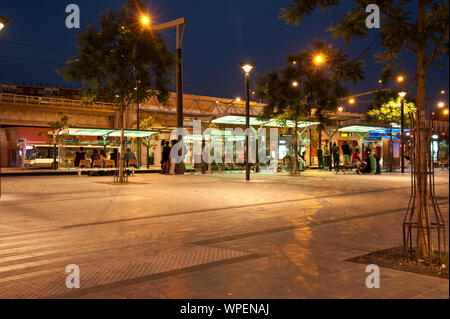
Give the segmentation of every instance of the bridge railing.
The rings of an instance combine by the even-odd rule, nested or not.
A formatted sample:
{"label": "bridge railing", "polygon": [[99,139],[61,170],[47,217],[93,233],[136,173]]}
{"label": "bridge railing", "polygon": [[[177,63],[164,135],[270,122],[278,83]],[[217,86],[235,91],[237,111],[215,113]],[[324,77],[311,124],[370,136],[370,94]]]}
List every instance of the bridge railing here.
{"label": "bridge railing", "polygon": [[0,93],[0,103],[6,104],[37,105],[46,105],[55,107],[68,108],[79,108],[101,110],[111,111],[115,111],[117,106],[112,103],[100,103],[88,104],[84,103],[80,100],[68,99],[56,98],[50,97],[30,96],[11,94],[4,93]]}

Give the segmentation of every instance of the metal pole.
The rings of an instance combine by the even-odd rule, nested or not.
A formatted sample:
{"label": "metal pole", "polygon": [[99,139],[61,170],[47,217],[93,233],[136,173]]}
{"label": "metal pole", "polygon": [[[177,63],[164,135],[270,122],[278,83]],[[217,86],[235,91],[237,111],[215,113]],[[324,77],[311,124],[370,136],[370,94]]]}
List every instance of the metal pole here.
{"label": "metal pole", "polygon": [[249,74],[247,71],[245,74],[245,81],[246,101],[246,127],[247,131],[246,140],[245,155],[246,175],[246,181],[250,181],[250,174],[249,153],[249,141],[250,121],[250,106],[249,85]]}
{"label": "metal pole", "polygon": [[[177,106],[177,128],[183,128],[183,93],[182,70],[182,45],[183,29],[184,25],[177,25],[177,33],[176,56],[176,84]],[[184,162],[180,162],[177,166],[176,173],[181,175],[184,174]],[[182,149],[181,147],[179,155],[183,154],[182,153]],[[179,141],[181,141],[182,137],[179,137]]]}
{"label": "metal pole", "polygon": [[[137,137],[137,165],[139,169],[141,165],[141,144],[140,139],[141,138]],[[137,130],[140,130],[140,105],[138,102],[137,107]]]}
{"label": "metal pole", "polygon": [[402,98],[401,101],[401,173],[404,173],[404,167],[405,169],[404,162],[404,151],[405,153],[404,146],[405,146],[404,143],[404,98]]}

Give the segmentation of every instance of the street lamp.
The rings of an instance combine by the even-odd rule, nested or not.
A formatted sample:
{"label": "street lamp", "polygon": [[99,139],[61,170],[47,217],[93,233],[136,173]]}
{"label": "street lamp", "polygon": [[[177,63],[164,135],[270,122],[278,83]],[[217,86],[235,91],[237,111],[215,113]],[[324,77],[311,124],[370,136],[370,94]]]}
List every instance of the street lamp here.
{"label": "street lamp", "polygon": [[292,82],[292,86],[294,87],[298,87],[299,83],[297,81],[293,81],[295,82]]}
{"label": "street lamp", "polygon": [[[177,127],[182,129],[183,125],[183,94],[182,71],[182,44],[184,33],[185,27],[187,23],[187,19],[181,18],[160,24],[158,25],[150,26],[151,20],[148,15],[142,15],[140,19],[142,25],[151,27],[152,31],[161,31],[176,28],[176,73],[177,115]],[[176,165],[176,174],[184,174],[184,163],[182,162]],[[182,151],[180,147],[180,156]],[[181,137],[179,137],[179,141],[181,141]]]}
{"label": "street lamp", "polygon": [[10,19],[6,17],[0,16],[0,31],[11,21]]}
{"label": "street lamp", "polygon": [[318,65],[322,64],[325,60],[324,56],[322,54],[318,54],[314,56],[314,64]]}
{"label": "street lamp", "polygon": [[399,75],[397,78],[397,82],[401,83],[402,82],[404,81],[404,76],[403,75]]}
{"label": "street lamp", "polygon": [[400,96],[401,100],[401,173],[404,173],[404,97],[405,97],[407,93],[403,91],[402,91],[397,94]]}
{"label": "street lamp", "polygon": [[245,71],[245,80],[246,102],[246,128],[247,132],[246,137],[245,158],[246,174],[246,181],[250,181],[250,176],[249,153],[249,142],[250,120],[250,85],[249,83],[250,73],[257,63],[252,62],[243,62],[238,65]]}
{"label": "street lamp", "polygon": [[342,113],[344,109],[341,105],[339,108],[338,106],[338,110],[341,114]]}
{"label": "street lamp", "polygon": [[443,102],[439,102],[438,105],[439,108],[443,108],[445,105],[445,103]]}
{"label": "street lamp", "polygon": [[355,104],[356,100],[355,102],[355,99],[351,98],[349,101],[349,104]]}
{"label": "street lamp", "polygon": [[150,19],[147,15],[143,15],[141,18],[141,23],[145,26],[149,26],[150,24]]}

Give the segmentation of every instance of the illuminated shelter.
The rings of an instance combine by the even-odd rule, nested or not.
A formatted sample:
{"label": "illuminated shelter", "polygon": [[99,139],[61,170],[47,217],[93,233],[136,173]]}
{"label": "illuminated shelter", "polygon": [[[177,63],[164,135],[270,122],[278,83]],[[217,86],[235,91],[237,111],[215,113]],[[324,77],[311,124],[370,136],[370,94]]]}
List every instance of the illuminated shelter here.
{"label": "illuminated shelter", "polygon": [[[121,130],[109,129],[104,129],[82,128],[68,128],[61,131],[58,135],[79,136],[89,136],[102,137],[105,139],[109,137],[121,137]],[[159,133],[155,131],[141,130],[124,130],[124,136],[134,138],[150,138],[154,134]],[[49,134],[53,134],[50,131]]]}
{"label": "illuminated shelter", "polygon": [[[377,133],[383,136],[383,135],[389,137],[390,131],[392,131],[388,128],[383,127],[367,126],[358,125],[354,125],[352,126],[348,126],[340,128],[338,131],[343,132],[353,132],[357,134],[361,139],[363,145],[366,137],[371,133]],[[393,136],[394,136],[400,133],[402,131],[399,129],[392,129]],[[405,131],[410,131],[406,129],[405,129]]]}
{"label": "illuminated shelter", "polygon": [[[256,132],[253,126],[276,127],[284,127],[295,128],[295,121],[287,121],[283,122],[272,119],[268,120],[262,120],[255,117],[250,117],[249,126]],[[246,116],[231,116],[226,116],[215,119],[210,122],[217,124],[224,124],[237,125],[246,126]],[[301,139],[303,134],[307,128],[321,123],[319,122],[304,121],[300,121],[296,124],[298,128],[303,128],[302,132],[297,132],[297,133]]]}

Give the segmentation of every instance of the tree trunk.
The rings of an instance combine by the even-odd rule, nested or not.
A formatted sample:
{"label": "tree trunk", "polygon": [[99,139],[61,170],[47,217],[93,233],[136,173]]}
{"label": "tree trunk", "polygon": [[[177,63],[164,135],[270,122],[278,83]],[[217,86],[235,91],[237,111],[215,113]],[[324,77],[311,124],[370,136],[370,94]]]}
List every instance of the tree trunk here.
{"label": "tree trunk", "polygon": [[293,160],[293,168],[292,173],[295,177],[298,173],[298,139],[297,128],[298,130],[297,122],[295,122],[295,127],[294,134],[295,138],[294,147],[294,153],[292,158]]}
{"label": "tree trunk", "polygon": [[[425,43],[426,39],[418,40],[417,57],[417,110],[416,114],[417,128],[415,143],[416,160],[414,164],[417,184],[415,196],[417,205],[418,228],[417,233],[417,253],[418,257],[427,257],[433,254],[433,249],[431,241],[430,224],[430,214],[428,202],[427,171],[427,160],[428,148],[426,134],[426,111],[425,107],[426,91],[426,74],[425,61],[426,63]],[[419,37],[422,32],[426,16],[426,5],[425,0],[419,0],[418,5],[418,31]]]}
{"label": "tree trunk", "polygon": [[120,147],[120,153],[118,163],[119,172],[118,177],[118,182],[121,183],[125,182],[124,174],[125,168],[125,141],[124,132],[125,122],[124,109],[124,105],[125,104],[121,103],[120,110],[120,121],[121,125],[120,126],[121,130]]}

